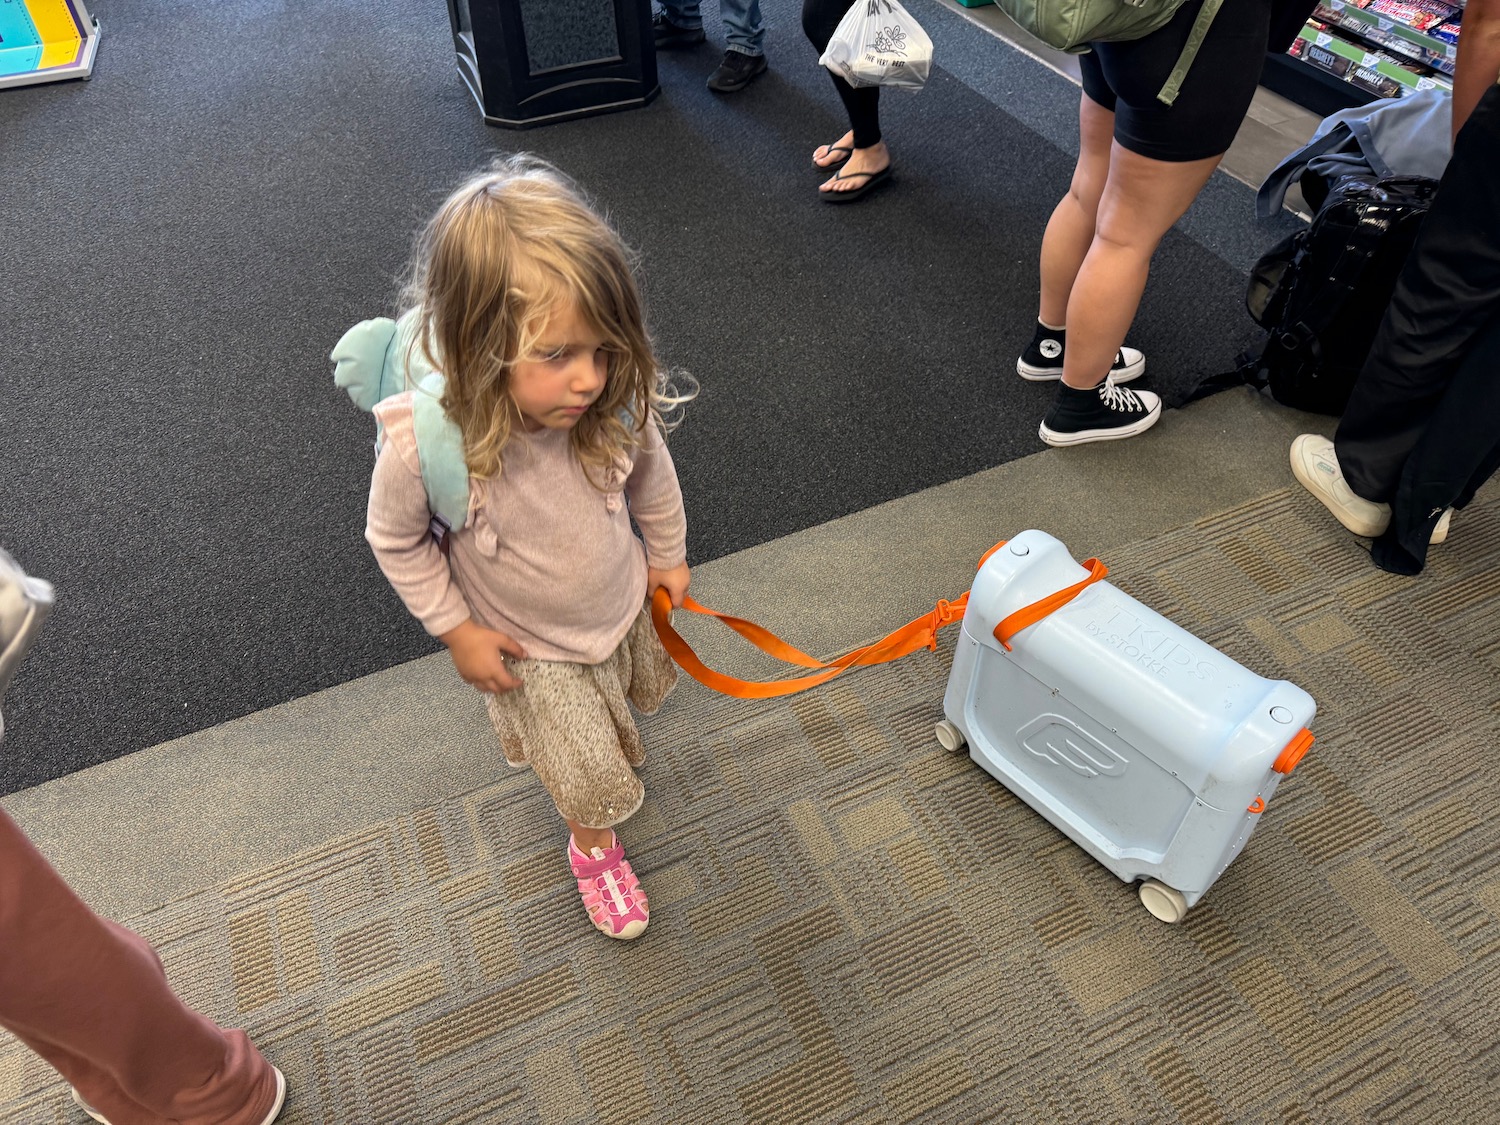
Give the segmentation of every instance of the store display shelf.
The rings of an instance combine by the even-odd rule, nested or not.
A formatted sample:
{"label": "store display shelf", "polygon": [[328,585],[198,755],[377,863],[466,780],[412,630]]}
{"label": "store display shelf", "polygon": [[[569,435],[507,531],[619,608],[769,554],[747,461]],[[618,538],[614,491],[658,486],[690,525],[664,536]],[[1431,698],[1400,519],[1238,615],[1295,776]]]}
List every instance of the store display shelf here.
{"label": "store display shelf", "polygon": [[1355,68],[1390,80],[1411,91],[1438,87],[1451,90],[1451,82],[1444,77],[1420,75],[1376,54],[1324,31],[1311,27],[1305,27],[1298,37],[1310,46],[1304,50],[1304,59],[1311,58],[1306,53],[1306,49],[1315,48],[1349,62]]}
{"label": "store display shelf", "polygon": [[1366,10],[1344,0],[1320,0],[1319,7],[1339,13],[1339,24],[1355,30],[1357,25],[1368,27],[1404,40],[1432,55],[1450,60],[1456,59],[1456,45],[1435,38],[1405,24]]}
{"label": "store display shelf", "polygon": [[1260,84],[1321,117],[1325,117],[1340,110],[1369,103],[1375,96],[1328,72],[1307,64],[1289,54],[1267,53]]}

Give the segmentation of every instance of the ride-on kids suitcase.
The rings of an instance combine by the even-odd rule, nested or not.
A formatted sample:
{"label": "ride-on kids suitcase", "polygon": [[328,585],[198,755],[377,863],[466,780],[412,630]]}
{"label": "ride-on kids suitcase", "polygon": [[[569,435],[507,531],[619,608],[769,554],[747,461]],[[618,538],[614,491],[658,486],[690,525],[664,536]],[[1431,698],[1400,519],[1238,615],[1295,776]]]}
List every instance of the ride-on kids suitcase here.
{"label": "ride-on kids suitcase", "polygon": [[946,748],[957,751],[967,744],[971,758],[1127,883],[1143,879],[1139,898],[1155,917],[1174,923],[1203,895],[1243,848],[1276,788],[1310,746],[1314,700],[1298,686],[1258,676],[1100,578],[1104,568],[1079,566],[1056,538],[1032,529],[1003,544],[984,561],[970,592],[936,735]]}

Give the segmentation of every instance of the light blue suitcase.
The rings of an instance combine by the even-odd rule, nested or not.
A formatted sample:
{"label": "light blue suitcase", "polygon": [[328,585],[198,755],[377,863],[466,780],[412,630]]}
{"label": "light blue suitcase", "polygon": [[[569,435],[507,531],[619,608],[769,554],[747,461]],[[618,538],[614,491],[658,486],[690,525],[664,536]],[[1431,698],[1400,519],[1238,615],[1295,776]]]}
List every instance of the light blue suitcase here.
{"label": "light blue suitcase", "polygon": [[1198,901],[1244,847],[1278,784],[1310,746],[1314,700],[1290,682],[1263,679],[1102,579],[1011,639],[1009,652],[994,631],[1010,614],[1090,576],[1056,538],[1030,529],[989,555],[972,585],[936,735],[948,750],[962,750],[1122,880],[1140,883],[1140,900],[1155,917],[1175,923]]}

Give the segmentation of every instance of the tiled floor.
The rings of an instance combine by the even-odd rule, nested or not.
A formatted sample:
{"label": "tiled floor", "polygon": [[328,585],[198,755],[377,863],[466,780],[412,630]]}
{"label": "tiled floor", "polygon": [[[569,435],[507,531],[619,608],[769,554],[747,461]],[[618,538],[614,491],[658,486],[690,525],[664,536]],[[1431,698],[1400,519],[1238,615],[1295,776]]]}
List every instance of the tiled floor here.
{"label": "tiled floor", "polygon": [[[1264,88],[1260,88],[1233,145],[1221,165],[1224,171],[1250,186],[1258,186],[1269,172],[1288,154],[1300,147],[1310,138],[1320,119],[1308,110]],[[1022,29],[993,4],[969,9],[952,0],[939,1],[1062,74],[1078,82],[1079,71],[1077,59],[1046,45]],[[1300,206],[1300,196],[1288,200]]]}

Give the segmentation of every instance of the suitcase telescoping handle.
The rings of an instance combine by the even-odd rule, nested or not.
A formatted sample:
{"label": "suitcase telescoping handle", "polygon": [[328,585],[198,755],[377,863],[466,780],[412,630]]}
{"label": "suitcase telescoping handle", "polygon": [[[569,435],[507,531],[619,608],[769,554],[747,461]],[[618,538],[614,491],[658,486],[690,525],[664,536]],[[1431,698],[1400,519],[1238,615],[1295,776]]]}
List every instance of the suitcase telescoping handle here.
{"label": "suitcase telescoping handle", "polygon": [[[936,651],[937,632],[963,618],[969,595],[967,591],[955,601],[940,600],[931,613],[922,615],[879,640],[825,662],[808,655],[757,624],[707,608],[688,595],[681,608],[719,620],[763,652],[786,663],[818,671],[800,677],[769,681],[749,681],[709,669],[671,625],[672,607],[668,593],[659,587],[652,599],[651,614],[655,630],[672,659],[694,679],[720,693],[738,698],[763,699],[795,694],[827,682],[851,668],[891,662],[922,648]],[[1084,579],[1007,615],[994,629],[995,638],[1009,652],[1010,638],[1072,600],[1088,586],[1108,575],[1108,568],[1097,559],[1088,559],[1081,564],[1090,574]],[[980,568],[1006,541],[1001,541],[984,554],[978,564]]]}

